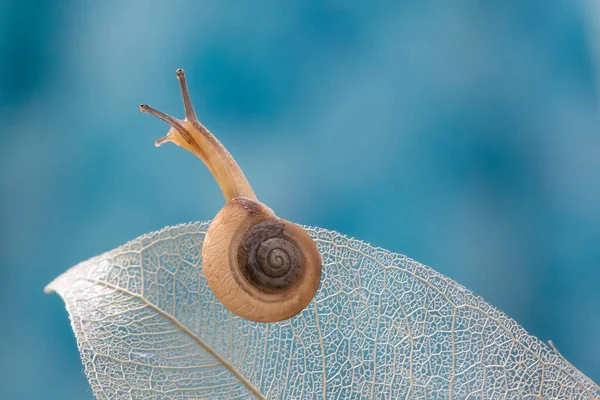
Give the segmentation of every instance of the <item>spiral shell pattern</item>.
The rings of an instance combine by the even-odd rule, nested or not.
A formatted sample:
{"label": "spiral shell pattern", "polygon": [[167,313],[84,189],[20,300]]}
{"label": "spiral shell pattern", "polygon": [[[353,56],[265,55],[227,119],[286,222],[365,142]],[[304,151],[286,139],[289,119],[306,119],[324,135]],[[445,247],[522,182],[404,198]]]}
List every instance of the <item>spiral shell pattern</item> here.
{"label": "spiral shell pattern", "polygon": [[302,253],[297,243],[284,233],[284,224],[276,220],[270,219],[259,223],[250,228],[242,240],[238,250],[238,264],[245,279],[257,289],[267,293],[278,293],[284,291],[298,280],[302,265],[304,261]]}

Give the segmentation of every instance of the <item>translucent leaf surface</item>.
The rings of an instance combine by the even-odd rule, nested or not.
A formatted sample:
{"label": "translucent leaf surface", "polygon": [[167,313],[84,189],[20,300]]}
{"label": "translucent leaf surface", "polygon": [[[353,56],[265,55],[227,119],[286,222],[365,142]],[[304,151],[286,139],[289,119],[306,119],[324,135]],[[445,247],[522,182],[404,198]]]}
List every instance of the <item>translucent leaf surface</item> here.
{"label": "translucent leaf surface", "polygon": [[202,272],[201,248],[208,222],[171,227],[141,237],[117,249],[75,266],[50,284],[46,290],[56,290],[65,300],[88,379],[96,396],[101,399],[144,398],[298,398],[600,398],[600,389],[547,345],[529,334],[514,321],[450,279],[408,258],[320,228],[306,228],[317,243],[324,260],[322,283],[315,299],[300,315],[289,320],[271,324],[254,323],[233,315],[218,302],[207,285]]}

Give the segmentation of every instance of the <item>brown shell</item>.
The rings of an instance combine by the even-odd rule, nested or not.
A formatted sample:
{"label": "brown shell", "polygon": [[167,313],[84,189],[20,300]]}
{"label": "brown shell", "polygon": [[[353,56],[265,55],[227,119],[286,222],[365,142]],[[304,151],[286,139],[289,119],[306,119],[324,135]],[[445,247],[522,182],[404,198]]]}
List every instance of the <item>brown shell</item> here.
{"label": "brown shell", "polygon": [[[255,200],[244,198],[235,198],[222,208],[208,228],[202,252],[204,273],[210,287],[219,301],[234,313],[247,319],[259,322],[274,322],[287,319],[297,314],[307,306],[316,294],[321,279],[321,258],[316,245],[305,230],[296,224],[277,218],[269,208]],[[269,256],[276,266],[256,267]]]}

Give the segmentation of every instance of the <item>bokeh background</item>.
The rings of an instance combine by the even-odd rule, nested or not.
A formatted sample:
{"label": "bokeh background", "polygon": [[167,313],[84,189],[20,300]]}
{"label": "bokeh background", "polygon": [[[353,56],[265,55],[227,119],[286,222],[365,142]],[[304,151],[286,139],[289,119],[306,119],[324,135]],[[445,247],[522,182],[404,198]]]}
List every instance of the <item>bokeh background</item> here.
{"label": "bokeh background", "polygon": [[156,150],[152,142],[166,132],[167,125],[137,110],[142,101],[177,116],[183,115],[174,69],[185,68],[198,115],[236,157],[261,200],[286,219],[336,230],[414,258],[458,281],[512,317],[541,340],[552,339],[562,355],[595,381],[600,383],[600,3],[573,1],[440,2],[436,4],[393,1],[352,5],[346,1],[295,2],[105,2],[13,0],[0,2],[0,397],[4,399],[91,399],[64,306],[58,295],[43,295],[43,286],[72,265],[162,226],[212,218],[223,204],[222,196],[207,169],[193,156],[170,144]]}

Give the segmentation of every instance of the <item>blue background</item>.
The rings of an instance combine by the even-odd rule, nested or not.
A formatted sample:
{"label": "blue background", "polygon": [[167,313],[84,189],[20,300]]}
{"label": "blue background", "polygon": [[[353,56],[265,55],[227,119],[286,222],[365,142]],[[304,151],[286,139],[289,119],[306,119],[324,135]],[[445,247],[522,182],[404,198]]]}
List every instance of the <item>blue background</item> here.
{"label": "blue background", "polygon": [[0,6],[0,397],[8,399],[91,399],[63,302],[41,291],[48,282],[74,264],[165,225],[212,218],[224,203],[217,185],[200,160],[171,144],[155,149],[152,142],[167,131],[167,125],[137,110],[142,101],[179,117],[183,115],[174,69],[185,68],[199,118],[220,138],[241,165],[259,198],[286,219],[335,230],[417,259],[473,290],[543,340],[552,339],[563,355],[597,383],[600,379],[600,3],[571,1],[445,2],[436,6],[393,1],[355,6],[343,1],[238,3],[27,1],[3,1]]}

